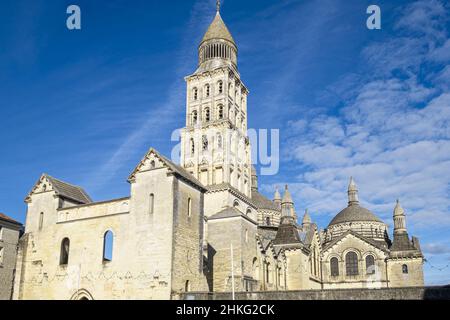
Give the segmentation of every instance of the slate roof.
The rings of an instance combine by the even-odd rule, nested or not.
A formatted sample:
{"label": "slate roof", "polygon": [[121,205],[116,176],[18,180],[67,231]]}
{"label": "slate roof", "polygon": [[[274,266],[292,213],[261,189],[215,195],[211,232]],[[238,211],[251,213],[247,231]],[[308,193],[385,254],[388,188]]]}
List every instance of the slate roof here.
{"label": "slate roof", "polygon": [[68,183],[50,176],[46,174],[43,174],[51,184],[58,195],[77,202],[83,204],[92,203],[92,199],[89,196],[81,187],[74,185]]}
{"label": "slate roof", "polygon": [[277,205],[256,190],[252,190],[251,200],[255,205],[258,209],[267,209],[269,210],[280,211],[280,210]]}
{"label": "slate roof", "polygon": [[128,181],[132,181],[135,175],[139,170],[140,167],[144,162],[147,158],[149,154],[153,153],[160,159],[161,159],[171,172],[185,180],[192,183],[204,191],[207,191],[207,188],[198,180],[191,174],[186,170],[180,166],[174,163],[170,160],[161,154],[154,148],[150,148],[138,165],[135,168],[128,178]]}
{"label": "slate roof", "polygon": [[237,209],[233,207],[227,207],[209,217],[208,220],[212,220],[225,218],[238,217],[242,217],[254,223],[256,223],[255,221]]}
{"label": "slate roof", "polygon": [[226,208],[216,213],[208,218],[208,220],[218,219],[223,218],[234,217],[241,216],[242,214],[240,211],[233,207],[226,207]]}
{"label": "slate roof", "polygon": [[223,39],[228,41],[236,45],[234,40],[232,36],[224,22],[221,17],[219,12],[218,11],[214,19],[208,28],[201,42],[202,43],[209,40],[216,39]]}
{"label": "slate roof", "polygon": [[408,234],[406,233],[402,233],[404,234],[394,234],[394,239],[391,247],[390,248],[391,251],[402,251],[417,250],[417,249],[410,240]]}
{"label": "slate roof", "polygon": [[22,225],[21,223],[17,221],[3,213],[0,212],[0,220],[6,221],[14,224],[21,225]]}
{"label": "slate roof", "polygon": [[352,204],[347,207],[341,211],[333,218],[329,224],[329,226],[341,223],[357,221],[367,221],[384,222],[377,217],[377,216],[367,209],[356,204]]}
{"label": "slate roof", "polygon": [[285,244],[298,244],[302,243],[301,239],[300,238],[298,230],[294,224],[290,223],[285,223],[281,222],[278,228],[278,230],[275,239],[274,238],[273,243],[274,245]]}
{"label": "slate roof", "polygon": [[164,156],[160,154],[155,150],[153,149],[158,156],[164,160],[171,171],[183,178],[191,182],[205,191],[207,191],[207,188],[197,179],[190,173],[182,167],[174,163],[170,160]]}

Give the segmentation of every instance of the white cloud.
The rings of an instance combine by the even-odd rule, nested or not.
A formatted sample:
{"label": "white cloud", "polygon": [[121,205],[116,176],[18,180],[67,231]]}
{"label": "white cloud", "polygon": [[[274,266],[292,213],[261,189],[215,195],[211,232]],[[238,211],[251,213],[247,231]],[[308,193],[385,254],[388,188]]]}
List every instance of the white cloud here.
{"label": "white cloud", "polygon": [[[317,115],[306,115],[303,119],[289,122],[289,130],[292,134],[287,140],[288,159],[293,159],[308,168],[290,187],[296,191],[295,196],[301,200],[300,206],[307,206],[318,214],[332,216],[345,206],[346,190],[349,176],[354,176],[360,187],[360,197],[363,204],[385,219],[391,220],[395,199],[399,197],[408,215],[408,223],[416,229],[450,226],[450,113],[450,94],[448,90],[449,68],[442,68],[440,72],[428,74],[428,83],[422,81],[422,72],[432,58],[435,63],[446,59],[447,36],[442,29],[442,22],[449,18],[439,1],[419,1],[408,6],[396,26],[398,32],[402,36],[366,46],[361,56],[366,63],[364,68],[374,71],[368,74],[342,76],[341,79],[347,79],[353,87],[337,83],[328,88],[344,99],[342,108],[331,115],[327,112]],[[432,88],[430,82],[436,84]]]}

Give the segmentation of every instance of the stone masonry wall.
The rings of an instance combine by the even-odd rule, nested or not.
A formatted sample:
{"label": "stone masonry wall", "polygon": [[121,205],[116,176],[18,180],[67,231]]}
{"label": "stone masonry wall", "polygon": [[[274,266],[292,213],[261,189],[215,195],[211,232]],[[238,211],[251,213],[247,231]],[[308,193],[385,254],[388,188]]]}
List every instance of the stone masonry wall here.
{"label": "stone masonry wall", "polygon": [[[409,287],[405,288],[393,288],[371,289],[345,289],[323,290],[287,291],[267,292],[239,292],[235,295],[237,300],[450,300],[450,287]],[[190,299],[195,298],[195,300],[231,300],[231,292],[224,292],[222,293],[189,293],[184,295],[171,297],[174,299]]]}

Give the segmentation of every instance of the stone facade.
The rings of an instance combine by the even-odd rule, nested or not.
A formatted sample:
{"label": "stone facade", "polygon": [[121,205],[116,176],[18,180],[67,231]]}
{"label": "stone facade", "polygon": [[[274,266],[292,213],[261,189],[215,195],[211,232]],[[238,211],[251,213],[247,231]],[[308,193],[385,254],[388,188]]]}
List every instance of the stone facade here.
{"label": "stone facade", "polygon": [[0,213],[0,300],[10,300],[12,297],[13,282],[15,273],[17,249],[20,234],[22,230],[22,224],[5,215],[5,214]]}
{"label": "stone facade", "polygon": [[[360,206],[355,182],[351,179],[348,191],[349,203],[330,223],[327,229],[320,231],[307,211],[300,225],[291,195],[286,185],[283,196],[276,190],[272,201],[258,191],[258,176],[251,162],[251,146],[247,134],[247,89],[240,78],[237,62],[237,47],[218,11],[199,47],[199,64],[197,70],[186,78],[186,125],[181,134],[181,164],[177,165],[153,149],[149,150],[129,176],[130,192],[128,197],[95,203],[82,188],[43,174],[26,197],[28,208],[24,236],[20,239],[14,294],[14,299],[167,299],[179,297],[185,292],[278,291],[356,288],[385,288],[423,285],[422,264],[424,260],[417,237],[409,238],[406,227],[406,215],[398,202],[394,210],[394,241],[389,240],[387,225],[367,209]],[[112,249],[112,257],[106,255]],[[112,243],[107,241],[112,234]]]}

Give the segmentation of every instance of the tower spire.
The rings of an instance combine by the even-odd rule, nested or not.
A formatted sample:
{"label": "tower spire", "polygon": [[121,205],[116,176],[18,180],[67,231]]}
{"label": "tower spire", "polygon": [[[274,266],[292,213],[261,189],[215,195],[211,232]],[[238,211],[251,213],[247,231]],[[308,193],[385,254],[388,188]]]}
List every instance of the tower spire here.
{"label": "tower spire", "polygon": [[358,190],[355,182],[354,181],[353,177],[350,177],[350,180],[348,188],[348,205],[358,205],[359,203],[358,194]]}
{"label": "tower spire", "polygon": [[216,0],[216,10],[219,14],[220,10],[220,6],[221,6],[220,0]]}

